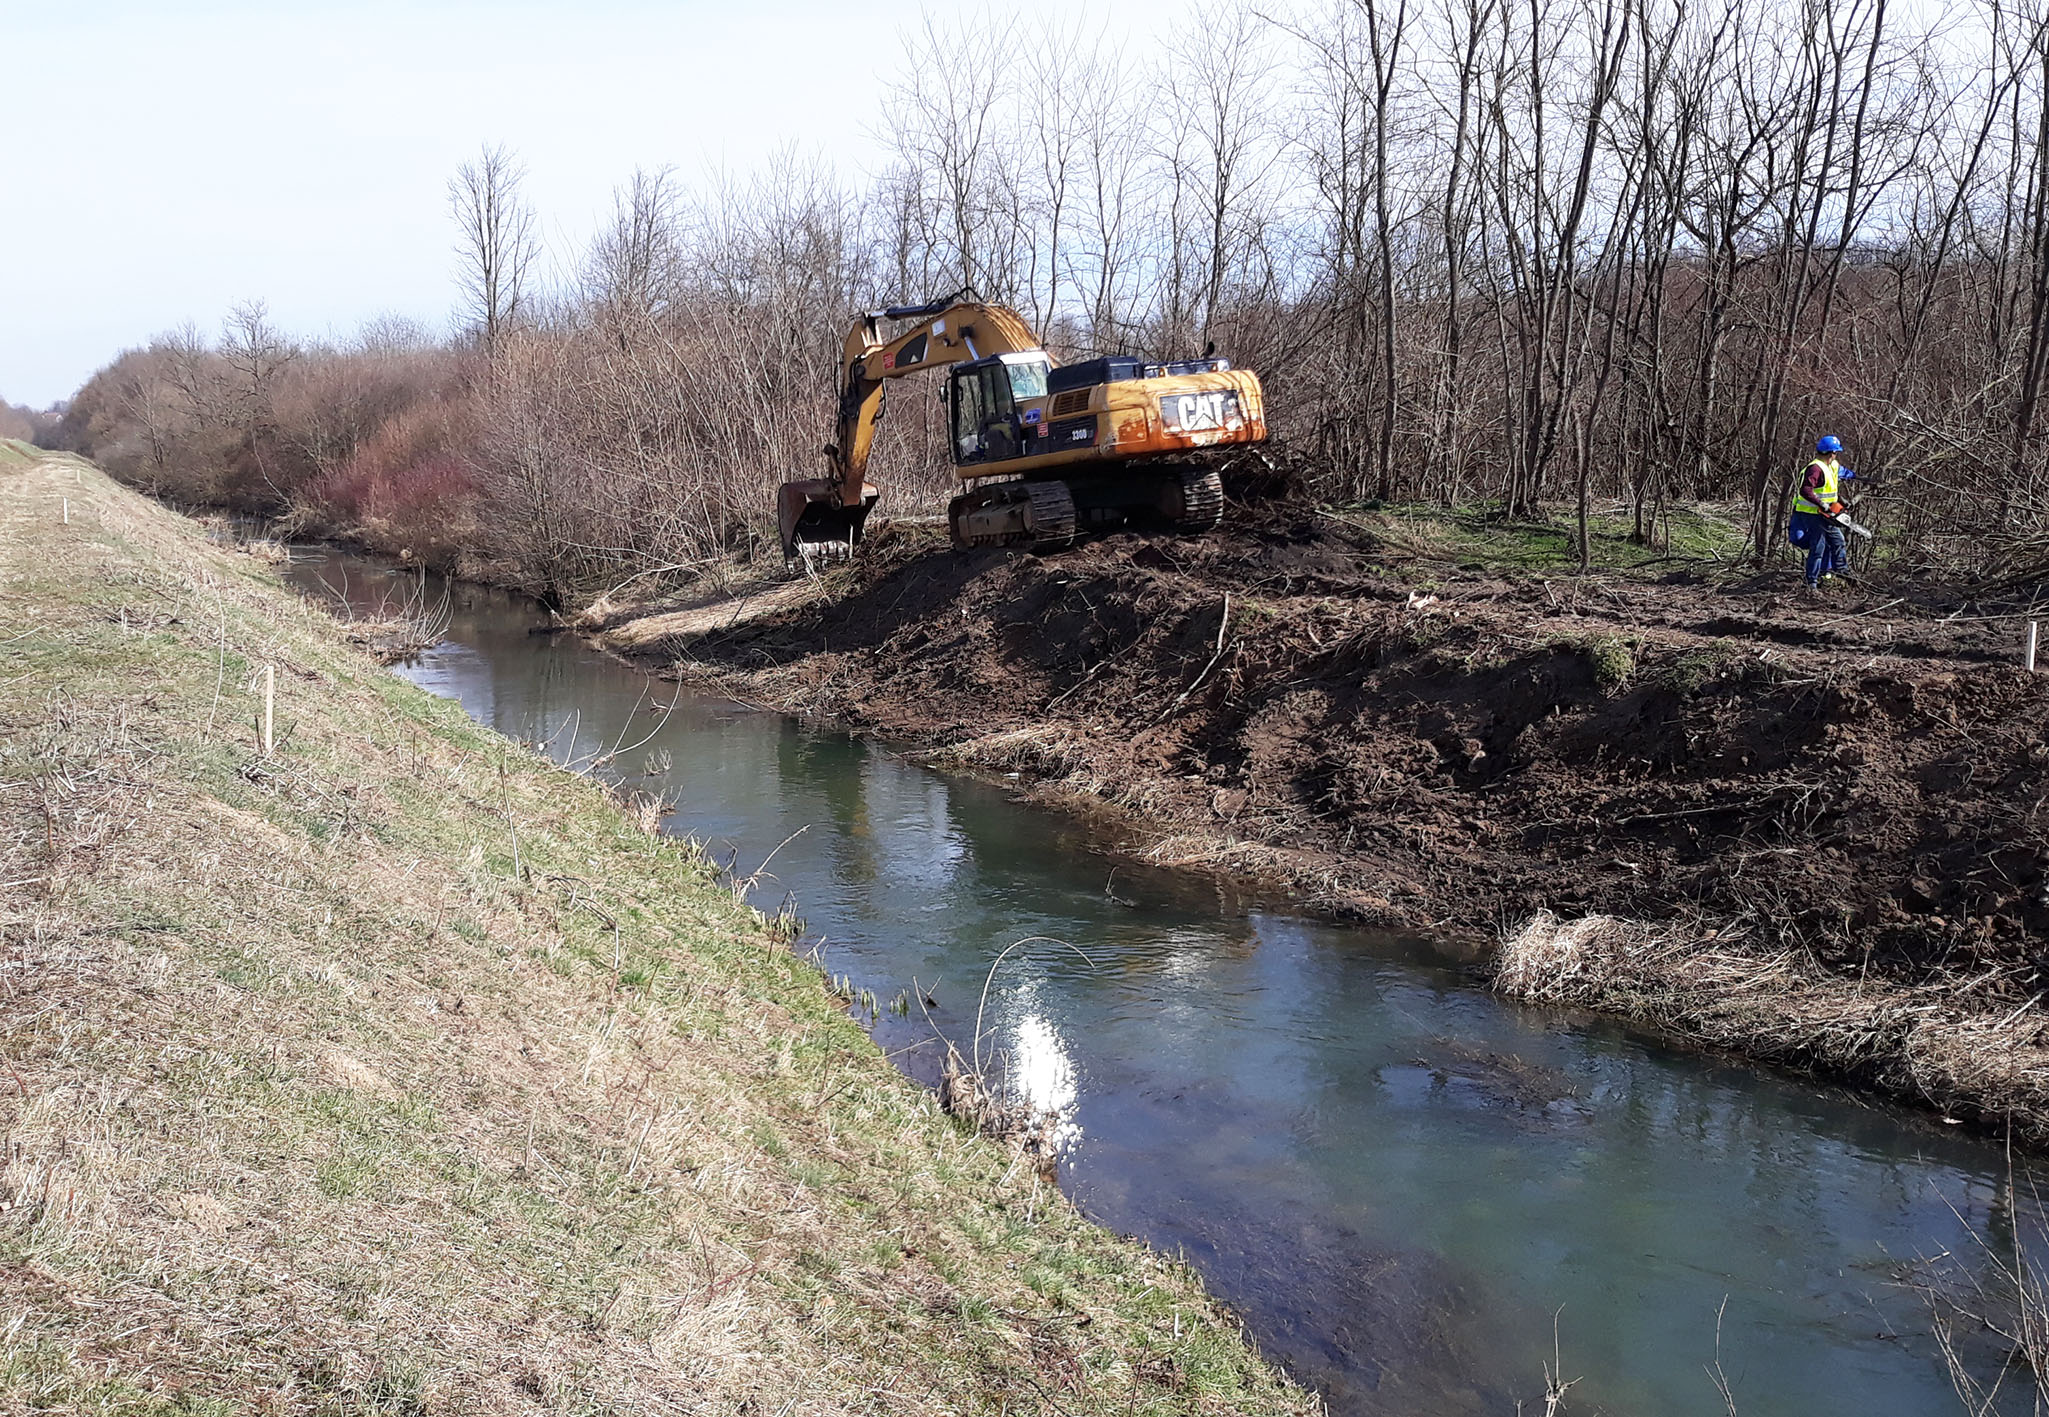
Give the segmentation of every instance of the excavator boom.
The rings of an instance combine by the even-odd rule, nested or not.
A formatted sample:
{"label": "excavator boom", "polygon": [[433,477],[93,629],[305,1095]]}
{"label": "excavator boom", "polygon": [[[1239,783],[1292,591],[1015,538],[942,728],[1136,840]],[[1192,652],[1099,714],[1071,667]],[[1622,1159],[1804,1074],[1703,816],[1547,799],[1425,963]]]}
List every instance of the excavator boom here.
{"label": "excavator boom", "polygon": [[[1037,349],[1037,340],[1015,311],[995,305],[947,300],[914,306],[891,307],[864,315],[849,333],[844,344],[835,440],[824,449],[828,470],[826,477],[785,482],[779,492],[778,519],[784,553],[795,556],[801,544],[834,543],[856,544],[879,491],[864,479],[888,380],[968,360]],[[884,340],[880,327],[883,320],[916,320],[915,324]]]}

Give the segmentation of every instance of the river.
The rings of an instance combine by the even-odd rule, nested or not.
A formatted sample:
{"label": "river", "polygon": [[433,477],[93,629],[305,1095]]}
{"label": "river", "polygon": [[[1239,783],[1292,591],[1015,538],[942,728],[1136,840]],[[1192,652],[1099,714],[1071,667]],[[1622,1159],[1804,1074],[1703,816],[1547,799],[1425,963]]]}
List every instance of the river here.
{"label": "river", "polygon": [[[674,801],[667,829],[701,838],[745,875],[769,859],[755,899],[767,911],[793,899],[825,966],[884,1003],[873,1031],[914,1075],[931,1078],[935,1027],[967,1045],[987,979],[986,1051],[1001,1051],[1022,1086],[1065,1118],[1060,1183],[1093,1220],[1189,1258],[1265,1349],[1326,1394],[1334,1412],[1425,1417],[1541,1411],[1546,1364],[1573,1380],[1567,1411],[1727,1417],[1724,1383],[1742,1417],[1961,1413],[1931,1336],[1927,1305],[1900,1277],[1924,1257],[2000,1253],[2041,1222],[2025,1181],[2017,1209],[2002,1148],[1932,1117],[1815,1083],[1674,1048],[1608,1020],[1512,1005],[1475,984],[1470,969],[1423,942],[1328,924],[1196,875],[1149,869],[1116,854],[1080,820],[1016,802],[1003,785],[936,774],[885,746],[685,694],[562,634],[535,634],[535,607],[499,590],[427,582],[451,609],[445,641],[395,672],[565,763],[633,745],[605,770]],[[337,552],[298,548],[287,572],[300,588],[370,610],[413,576]],[[2029,1410],[2033,1393],[2014,1379],[2012,1410]]]}

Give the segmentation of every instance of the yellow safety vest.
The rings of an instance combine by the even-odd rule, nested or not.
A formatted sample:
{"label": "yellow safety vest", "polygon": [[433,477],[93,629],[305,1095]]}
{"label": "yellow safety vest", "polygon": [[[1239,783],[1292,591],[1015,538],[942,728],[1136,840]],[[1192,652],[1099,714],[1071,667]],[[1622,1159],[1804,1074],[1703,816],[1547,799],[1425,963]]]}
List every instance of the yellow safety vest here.
{"label": "yellow safety vest", "polygon": [[[1806,468],[1820,466],[1823,472],[1823,479],[1812,495],[1820,500],[1818,505],[1805,491],[1797,493],[1793,506],[1796,512],[1814,514],[1821,513],[1838,500],[1839,460],[1833,457],[1813,459]],[[1806,469],[1802,468],[1802,482]]]}

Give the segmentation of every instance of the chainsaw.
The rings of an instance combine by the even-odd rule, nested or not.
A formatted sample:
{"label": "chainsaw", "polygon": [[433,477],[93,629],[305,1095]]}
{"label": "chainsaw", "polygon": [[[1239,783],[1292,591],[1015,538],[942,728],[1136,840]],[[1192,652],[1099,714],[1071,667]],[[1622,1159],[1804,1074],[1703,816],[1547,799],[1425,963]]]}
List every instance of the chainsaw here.
{"label": "chainsaw", "polygon": [[1873,538],[1874,534],[1872,530],[1852,520],[1843,505],[1839,502],[1831,505],[1830,511],[1824,514],[1830,522],[1848,532],[1853,533],[1867,540]]}

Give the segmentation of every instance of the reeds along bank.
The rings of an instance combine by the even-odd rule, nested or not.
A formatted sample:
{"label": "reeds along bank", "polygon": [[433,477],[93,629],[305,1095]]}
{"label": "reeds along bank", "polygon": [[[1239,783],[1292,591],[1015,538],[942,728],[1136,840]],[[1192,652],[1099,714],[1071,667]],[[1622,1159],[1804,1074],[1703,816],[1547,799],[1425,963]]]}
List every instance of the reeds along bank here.
{"label": "reeds along bank", "polygon": [[[636,172],[559,289],[521,285],[538,264],[491,253],[513,288],[465,281],[458,348],[386,326],[347,349],[297,348],[245,306],[215,341],[171,335],[96,375],[74,404],[66,435],[128,477],[183,496],[291,509],[563,587],[768,544],[765,491],[815,464],[834,395],[837,342],[851,311],[966,287],[1022,309],[1060,353],[1219,350],[1266,377],[1277,431],[1300,453],[1310,492],[1332,499],[1497,500],[1519,514],[1565,498],[1622,499],[1645,520],[1667,499],[1748,499],[1769,539],[1801,447],[1831,431],[1902,492],[1882,511],[1893,546],[1941,558],[1960,515],[1981,534],[1989,488],[2004,536],[2024,545],[2042,529],[2043,381],[2049,366],[2049,20],[1983,5],[1934,17],[1870,3],[1797,8],[1749,0],[1708,12],[1663,0],[1451,0],[1435,5],[1349,0],[1285,12],[1218,3],[1158,36],[1115,38],[1080,22],[927,17],[878,112],[879,177],[788,159],[698,188],[662,169]],[[941,490],[938,411],[928,390],[899,390],[884,427],[893,505]],[[454,188],[521,212],[519,164],[497,149],[465,168]],[[494,240],[533,252],[534,222],[486,230],[458,223],[478,262]]]}

